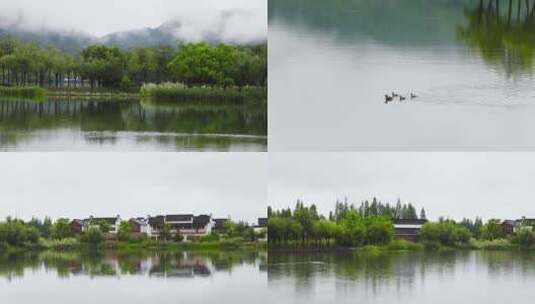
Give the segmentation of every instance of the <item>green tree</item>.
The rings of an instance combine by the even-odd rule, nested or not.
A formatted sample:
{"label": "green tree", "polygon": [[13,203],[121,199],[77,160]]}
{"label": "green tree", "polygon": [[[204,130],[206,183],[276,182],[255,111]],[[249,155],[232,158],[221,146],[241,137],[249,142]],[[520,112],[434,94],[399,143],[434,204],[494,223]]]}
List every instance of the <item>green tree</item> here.
{"label": "green tree", "polygon": [[314,234],[318,240],[318,245],[322,246],[322,242],[329,246],[330,239],[331,240],[336,238],[339,231],[338,225],[334,222],[328,220],[322,219],[320,219],[320,220],[314,223]]}
{"label": "green tree", "polygon": [[121,221],[121,223],[120,223],[117,235],[119,240],[122,241],[130,241],[132,237],[132,225],[127,221]]}
{"label": "green tree", "polygon": [[511,240],[513,243],[524,247],[531,247],[535,242],[535,238],[533,232],[529,229],[520,229],[519,231],[515,232]]}
{"label": "green tree", "polygon": [[448,246],[452,246],[458,243],[467,243],[470,239],[471,235],[468,229],[456,224],[452,221],[447,220],[437,223],[426,223],[421,229],[419,233],[420,239],[425,242],[437,242],[443,245]]}
{"label": "green tree", "polygon": [[85,238],[88,243],[93,245],[97,245],[101,243],[104,240],[102,232],[98,226],[90,226],[85,233]]}
{"label": "green tree", "polygon": [[355,211],[351,209],[345,216],[340,223],[341,229],[340,233],[337,237],[337,244],[344,246],[359,246],[364,244],[366,239],[366,227],[364,222],[361,216]]}
{"label": "green tree", "polygon": [[372,217],[367,220],[366,231],[366,235],[368,244],[387,244],[393,239],[394,233],[394,227],[390,219],[383,217]]}
{"label": "green tree", "polygon": [[97,221],[92,225],[97,225],[102,233],[108,233],[110,232],[112,227],[110,223],[107,221],[102,219]]}
{"label": "green tree", "polygon": [[420,215],[420,219],[424,220],[427,219],[425,209],[423,208],[421,208]]}
{"label": "green tree", "polygon": [[102,45],[92,45],[83,50],[81,55],[82,59],[82,70],[85,77],[91,80],[91,86],[100,85],[107,87],[117,85],[121,81],[126,60],[124,54],[117,48],[112,48]]}
{"label": "green tree", "polygon": [[0,244],[6,244],[18,247],[22,247],[28,244],[36,243],[39,237],[39,231],[34,227],[30,225],[26,224],[21,220],[8,218],[6,222],[0,223]]}
{"label": "green tree", "polygon": [[181,234],[179,230],[173,235],[173,240],[174,242],[178,242],[178,243],[183,241],[184,240],[184,236]]}
{"label": "green tree", "polygon": [[505,236],[503,232],[503,230],[500,224],[499,220],[494,219],[490,219],[481,228],[481,237],[484,239],[489,240],[493,240],[497,239],[502,238]]}
{"label": "green tree", "polygon": [[72,235],[72,233],[71,228],[69,223],[69,219],[65,218],[59,218],[53,225],[51,231],[51,237],[55,239],[62,239],[73,236]]}
{"label": "green tree", "polygon": [[236,235],[237,234],[236,229],[236,223],[230,220],[228,220],[223,223],[223,230],[226,235],[230,237],[232,237]]}
{"label": "green tree", "polygon": [[172,236],[171,231],[171,227],[168,223],[164,223],[161,228],[159,234],[159,238],[164,241],[166,241],[170,240]]}

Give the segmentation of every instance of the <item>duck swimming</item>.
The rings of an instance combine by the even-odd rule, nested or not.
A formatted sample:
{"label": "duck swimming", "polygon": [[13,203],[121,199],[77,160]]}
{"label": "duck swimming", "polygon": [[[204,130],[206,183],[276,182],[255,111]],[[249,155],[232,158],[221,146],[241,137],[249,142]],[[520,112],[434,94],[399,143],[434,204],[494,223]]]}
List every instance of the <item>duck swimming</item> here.
{"label": "duck swimming", "polygon": [[410,98],[412,99],[415,98],[419,97],[411,92],[410,94]]}
{"label": "duck swimming", "polygon": [[384,95],[385,97],[385,103],[389,103],[388,102],[393,100],[393,97],[392,97],[388,95]]}
{"label": "duck swimming", "polygon": [[406,99],[405,97],[400,95],[399,97],[400,101],[402,101]]}

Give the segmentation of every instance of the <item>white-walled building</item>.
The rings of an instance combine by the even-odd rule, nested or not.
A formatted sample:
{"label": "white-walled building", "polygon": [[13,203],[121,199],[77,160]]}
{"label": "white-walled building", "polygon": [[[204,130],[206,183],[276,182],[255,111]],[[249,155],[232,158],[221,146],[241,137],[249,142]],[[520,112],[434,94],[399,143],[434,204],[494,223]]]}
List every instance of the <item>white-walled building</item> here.
{"label": "white-walled building", "polygon": [[82,231],[87,231],[89,227],[94,226],[98,226],[99,221],[100,222],[106,222],[110,225],[110,229],[109,233],[117,234],[121,221],[121,217],[118,215],[115,217],[103,217],[99,218],[91,216],[87,219],[82,220],[83,225],[82,227]]}
{"label": "white-walled building", "polygon": [[190,236],[203,236],[211,233],[214,225],[211,215],[201,215],[195,216],[192,214],[176,214],[174,215],[161,215],[153,217],[149,217],[148,221],[151,231],[150,236],[158,237],[159,232],[164,225],[169,225],[171,233],[174,234],[178,232],[185,237]]}

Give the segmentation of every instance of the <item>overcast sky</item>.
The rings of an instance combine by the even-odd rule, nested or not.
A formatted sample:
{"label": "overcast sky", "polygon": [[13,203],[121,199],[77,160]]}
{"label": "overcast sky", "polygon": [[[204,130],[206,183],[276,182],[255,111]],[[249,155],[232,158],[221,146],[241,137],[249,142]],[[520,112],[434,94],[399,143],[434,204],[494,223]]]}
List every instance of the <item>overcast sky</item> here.
{"label": "overcast sky", "polygon": [[358,204],[363,200],[370,199],[375,196],[384,202],[395,203],[398,197],[404,202],[411,202],[419,208],[425,207],[428,217],[434,219],[442,216],[458,219],[463,217],[504,218],[535,217],[535,153],[269,153],[269,183],[268,200],[270,205],[276,208],[294,206],[296,199],[300,198],[309,203],[316,203],[323,214],[333,209],[336,199],[342,200],[347,196],[350,202]]}
{"label": "overcast sky", "polygon": [[28,219],[34,216],[42,217],[46,215],[56,218],[60,217],[81,218],[91,215],[98,216],[113,216],[120,214],[123,218],[170,213],[212,213],[214,217],[231,217],[236,220],[256,221],[257,217],[265,216],[266,210],[267,156],[263,153],[207,153],[4,153],[0,154],[0,219],[10,215]]}
{"label": "overcast sky", "polygon": [[227,25],[229,31],[238,32],[249,35],[267,35],[267,0],[133,0],[45,0],[0,0],[0,18],[12,22],[18,21],[31,28],[48,28],[69,31],[73,30],[80,31],[93,35],[100,36],[114,32],[147,27],[156,27],[169,20],[179,18],[189,24],[187,31],[194,31],[202,28],[218,26],[214,21],[224,14],[230,12],[238,13]]}

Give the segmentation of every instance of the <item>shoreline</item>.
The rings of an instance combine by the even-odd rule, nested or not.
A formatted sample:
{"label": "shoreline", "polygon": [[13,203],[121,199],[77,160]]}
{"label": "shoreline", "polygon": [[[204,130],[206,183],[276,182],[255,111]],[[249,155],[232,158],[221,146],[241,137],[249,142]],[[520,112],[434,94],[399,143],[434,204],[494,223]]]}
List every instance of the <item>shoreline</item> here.
{"label": "shoreline", "polygon": [[[267,104],[267,87],[256,87],[240,90],[236,88],[228,89],[199,87],[183,88],[176,92],[171,92],[177,95],[161,96],[151,92],[142,92],[141,88],[127,91],[126,90],[78,88],[64,89],[48,89],[40,87],[6,87],[0,86],[0,98],[19,100],[32,100],[39,101],[50,98],[103,99],[101,100],[116,99],[124,100],[131,99],[146,100],[155,103],[191,104],[218,105],[216,104],[228,105]],[[265,92],[265,96],[251,96],[246,93],[249,90]],[[218,92],[219,95],[211,96],[212,92]],[[232,98],[237,98],[241,101],[232,100]],[[2,93],[3,89],[8,93]],[[254,97],[260,97],[255,99]]]}
{"label": "shoreline", "polygon": [[140,252],[156,252],[160,251],[177,252],[214,252],[237,251],[252,251],[254,252],[267,251],[267,243],[262,241],[256,242],[226,242],[179,243],[170,242],[166,243],[137,243],[121,242],[105,243],[96,245],[92,245],[87,243],[79,243],[68,246],[57,245],[57,246],[46,247],[37,245],[28,247],[17,247],[9,246],[0,250],[0,255],[5,254],[9,255],[16,254],[20,254],[50,252],[66,253],[73,252],[100,251],[115,251],[119,253]]}
{"label": "shoreline", "polygon": [[395,242],[385,245],[369,245],[358,247],[327,247],[323,248],[311,247],[283,247],[267,245],[268,251],[274,254],[331,254],[365,252],[409,252],[426,251],[430,252],[453,251],[535,251],[535,245],[528,247],[512,243],[486,242],[477,241],[467,244],[461,244],[452,246],[448,246],[439,244],[428,244],[409,242],[395,243]]}

